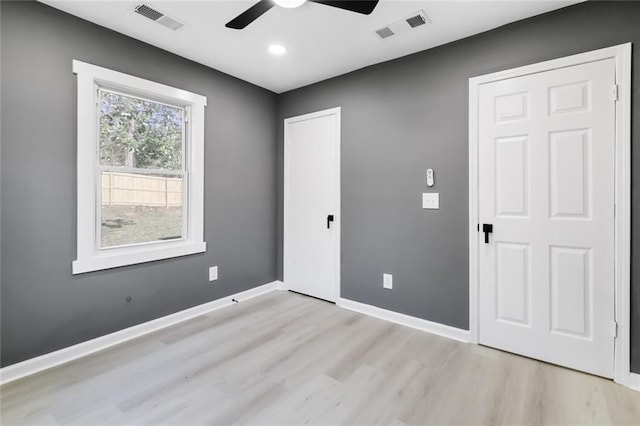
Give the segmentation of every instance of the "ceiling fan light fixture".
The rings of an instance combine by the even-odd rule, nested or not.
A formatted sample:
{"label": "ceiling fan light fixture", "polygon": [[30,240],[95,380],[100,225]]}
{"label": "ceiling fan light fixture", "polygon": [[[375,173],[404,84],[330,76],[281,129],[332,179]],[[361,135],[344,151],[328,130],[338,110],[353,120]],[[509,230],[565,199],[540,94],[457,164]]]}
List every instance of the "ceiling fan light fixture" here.
{"label": "ceiling fan light fixture", "polygon": [[282,7],[287,8],[296,8],[304,4],[306,0],[274,0],[275,4]]}

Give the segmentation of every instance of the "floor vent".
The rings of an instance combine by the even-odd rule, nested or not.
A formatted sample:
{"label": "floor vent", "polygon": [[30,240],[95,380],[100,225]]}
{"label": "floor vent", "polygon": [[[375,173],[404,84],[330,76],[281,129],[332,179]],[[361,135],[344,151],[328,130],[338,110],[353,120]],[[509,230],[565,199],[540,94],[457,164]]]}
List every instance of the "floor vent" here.
{"label": "floor vent", "polygon": [[136,13],[175,31],[183,27],[185,25],[178,21],[151,7],[145,4],[140,4],[135,7],[134,11]]}
{"label": "floor vent", "polygon": [[376,31],[376,32],[380,38],[384,39],[388,37],[393,36],[395,33],[388,27],[384,27],[384,28],[377,30]]}

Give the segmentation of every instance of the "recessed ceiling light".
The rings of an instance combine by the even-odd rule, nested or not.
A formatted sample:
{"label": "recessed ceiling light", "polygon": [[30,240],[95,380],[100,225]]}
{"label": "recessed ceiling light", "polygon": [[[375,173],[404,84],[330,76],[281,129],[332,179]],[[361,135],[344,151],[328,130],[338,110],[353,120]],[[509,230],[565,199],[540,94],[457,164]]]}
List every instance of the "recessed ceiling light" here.
{"label": "recessed ceiling light", "polygon": [[279,6],[286,8],[295,8],[300,6],[305,3],[306,0],[274,0],[275,3]]}
{"label": "recessed ceiling light", "polygon": [[268,49],[271,54],[276,55],[281,55],[285,54],[287,50],[284,46],[277,44],[272,44],[274,45],[270,45]]}

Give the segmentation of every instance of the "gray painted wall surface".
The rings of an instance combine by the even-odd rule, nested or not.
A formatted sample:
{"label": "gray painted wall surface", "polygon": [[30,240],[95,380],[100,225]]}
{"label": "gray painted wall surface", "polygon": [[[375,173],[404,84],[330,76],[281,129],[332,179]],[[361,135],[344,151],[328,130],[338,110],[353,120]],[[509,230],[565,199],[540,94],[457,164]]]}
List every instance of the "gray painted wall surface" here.
{"label": "gray painted wall surface", "polygon": [[[640,2],[590,2],[513,24],[484,34],[277,96],[228,76],[39,4],[1,2],[2,115],[1,186],[1,268],[1,366],[10,364],[271,281],[282,275],[282,118],[342,105],[342,192],[342,273],[343,297],[463,328],[468,328],[467,185],[468,77],[626,42],[640,43]],[[77,276],[69,274],[75,254],[75,77],[71,72],[71,59],[78,59],[207,95],[205,229],[208,250],[205,254]],[[640,267],[632,270],[633,370],[640,373]],[[442,194],[441,211],[422,211],[419,197],[424,188],[424,170],[430,166],[436,170],[436,188]],[[640,229],[637,212],[640,207],[640,174],[633,173],[633,265],[640,265]],[[638,142],[638,98],[639,56],[634,54],[633,115],[633,144]],[[394,291],[381,289],[381,273],[394,273]],[[215,285],[207,282],[207,267],[220,265],[220,279]],[[633,167],[640,167],[640,151],[633,149]]]}
{"label": "gray painted wall surface", "polygon": [[[640,2],[588,2],[510,25],[473,37],[283,94],[279,98],[279,181],[278,188],[282,188],[282,122],[284,118],[337,106],[342,106],[342,297],[461,328],[468,329],[468,78],[475,76],[627,42],[634,42],[633,75],[633,147],[640,141],[638,116],[640,68]],[[640,266],[632,269],[632,370],[640,373]],[[640,174],[633,172],[633,203],[633,266],[640,264]],[[436,189],[441,195],[441,209],[436,211],[421,210],[420,195],[425,189],[425,169],[433,167],[436,174]],[[394,289],[389,291],[382,288],[382,273],[394,273]],[[640,150],[632,149],[634,171],[640,169]],[[279,238],[279,276],[282,277],[282,246]],[[278,202],[280,227],[282,223],[282,195],[280,191]]]}
{"label": "gray painted wall surface", "polygon": [[[270,92],[40,4],[28,2],[1,2],[2,74],[2,250],[1,361],[4,366],[275,280],[276,276],[276,95]],[[70,70],[73,58],[188,90],[207,96],[205,143],[205,236],[209,249],[203,254],[75,276],[71,276],[71,263],[75,258],[76,236],[76,78]],[[208,266],[220,265],[220,279],[214,284],[208,282]],[[124,300],[127,296],[134,298],[129,304]]]}

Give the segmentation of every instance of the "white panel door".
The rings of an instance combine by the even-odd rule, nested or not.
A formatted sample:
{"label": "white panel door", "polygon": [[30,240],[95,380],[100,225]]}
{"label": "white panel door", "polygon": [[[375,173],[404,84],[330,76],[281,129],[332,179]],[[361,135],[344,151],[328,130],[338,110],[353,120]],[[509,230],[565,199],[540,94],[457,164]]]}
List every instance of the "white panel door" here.
{"label": "white panel door", "polygon": [[340,109],[336,108],[285,120],[284,261],[284,283],[291,290],[333,302],[339,297],[340,205],[339,190],[340,154]]}
{"label": "white panel door", "polygon": [[615,100],[613,94],[615,80],[613,60],[604,60],[485,84],[479,88],[479,167],[480,233],[484,224],[493,224],[493,233],[480,235],[479,342],[483,344],[606,377],[613,377],[614,355],[614,148]]}

